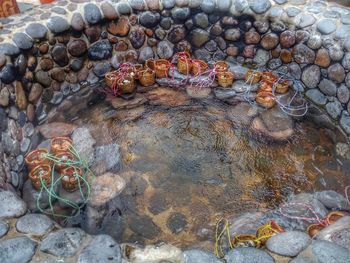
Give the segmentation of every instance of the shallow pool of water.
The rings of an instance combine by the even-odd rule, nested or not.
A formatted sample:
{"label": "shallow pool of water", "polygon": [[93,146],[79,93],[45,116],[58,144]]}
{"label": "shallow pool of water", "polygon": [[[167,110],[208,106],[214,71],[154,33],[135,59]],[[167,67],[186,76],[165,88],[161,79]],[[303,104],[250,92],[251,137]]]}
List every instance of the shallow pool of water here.
{"label": "shallow pool of water", "polygon": [[187,247],[204,240],[214,240],[215,223],[219,218],[237,215],[250,211],[263,211],[275,207],[292,193],[309,192],[325,189],[332,189],[341,192],[350,181],[346,168],[335,156],[335,145],[329,136],[327,129],[319,129],[312,123],[306,120],[294,123],[294,134],[288,141],[276,143],[260,138],[251,132],[244,120],[245,114],[232,119],[232,113],[240,107],[244,108],[249,104],[227,105],[213,101],[208,101],[201,103],[194,102],[189,105],[168,108],[145,105],[129,110],[121,110],[112,118],[106,119],[106,112],[112,109],[106,103],[99,104],[83,114],[75,121],[76,125],[89,127],[98,144],[117,142],[121,147],[122,160],[118,173],[129,183],[118,200],[118,213],[108,215],[99,232],[110,234],[122,242],[134,242],[155,243],[159,241],[165,241],[181,247]]}

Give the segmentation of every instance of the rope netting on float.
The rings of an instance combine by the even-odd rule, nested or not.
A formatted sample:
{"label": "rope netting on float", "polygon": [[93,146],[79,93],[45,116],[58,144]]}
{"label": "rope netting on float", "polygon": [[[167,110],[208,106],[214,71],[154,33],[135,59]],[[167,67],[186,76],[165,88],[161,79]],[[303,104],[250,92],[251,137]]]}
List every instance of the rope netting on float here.
{"label": "rope netting on float", "polygon": [[[268,239],[275,235],[286,231],[275,221],[273,220],[268,221],[257,229],[255,234],[238,234],[232,235],[230,230],[234,225],[234,221],[230,227],[230,225],[227,219],[222,218],[217,221],[215,235],[215,241],[214,252],[216,256],[220,258],[225,255],[225,248],[230,250],[239,247],[254,247],[259,248],[264,247]],[[315,238],[320,231],[326,227],[333,224],[344,216],[348,216],[350,214],[341,210],[337,211],[332,211],[327,214],[325,218],[323,218],[316,212],[311,203],[301,202],[287,202],[281,204],[277,210],[271,210],[279,215],[289,219],[310,222],[306,229],[307,234],[312,238]],[[347,203],[350,205],[350,201],[349,196],[350,186],[346,186],[344,191]],[[292,213],[298,213],[298,216]]]}
{"label": "rope netting on float", "polygon": [[[86,162],[82,158],[78,152],[73,146],[72,141],[67,137],[56,137],[51,140],[51,146],[50,151],[44,148],[36,149],[28,153],[25,158],[26,163],[29,170],[29,179],[34,187],[38,192],[36,199],[36,204],[37,208],[40,212],[54,217],[67,219],[75,216],[79,214],[88,201],[91,193],[91,185],[94,175]],[[54,206],[54,202],[59,202],[61,206],[67,207],[71,214],[57,212]],[[76,198],[69,199],[69,193],[79,191],[79,202],[75,202]],[[61,194],[63,190],[68,194]]]}
{"label": "rope netting on float", "polygon": [[[105,94],[116,97],[125,94],[131,94],[135,92],[137,87],[137,80],[143,87],[148,87],[153,85],[157,82],[161,85],[176,88],[191,87],[194,91],[206,88],[220,87],[224,89],[230,88],[234,81],[234,73],[229,70],[230,66],[226,61],[217,61],[211,66],[203,60],[192,58],[189,52],[177,52],[171,59],[149,59],[143,64],[121,63],[117,70],[110,72],[105,75],[105,81],[106,85],[99,89]],[[258,105],[268,109],[272,108],[277,104],[280,109],[287,114],[294,117],[301,117],[305,115],[309,108],[309,102],[304,98],[301,87],[302,83],[291,76],[288,72],[272,71],[266,71],[259,69],[249,69],[245,76],[245,89],[243,93],[239,93],[235,96],[241,96],[252,105]]]}

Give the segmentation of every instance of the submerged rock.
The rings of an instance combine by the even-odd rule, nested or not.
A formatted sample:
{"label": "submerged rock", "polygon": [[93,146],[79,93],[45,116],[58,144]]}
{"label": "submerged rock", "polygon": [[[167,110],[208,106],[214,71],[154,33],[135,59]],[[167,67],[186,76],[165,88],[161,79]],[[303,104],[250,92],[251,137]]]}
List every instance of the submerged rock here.
{"label": "submerged rock", "polygon": [[69,136],[73,133],[72,132],[78,127],[72,124],[60,122],[51,122],[53,123],[44,124],[37,127],[37,128],[39,131],[44,137],[44,138],[48,139],[60,136]]}
{"label": "submerged rock", "polygon": [[209,252],[198,249],[190,249],[192,250],[187,250],[183,252],[182,257],[182,262],[187,263],[202,263],[206,262],[215,263],[221,263],[223,262],[219,259],[213,254]]}
{"label": "submerged rock", "polygon": [[76,129],[75,129],[72,135],[73,145],[76,150],[82,159],[88,163],[89,165],[93,164],[94,158],[94,150],[93,146],[94,146],[96,142],[93,137],[92,137],[88,128],[84,127],[80,127]]}
{"label": "submerged rock", "polygon": [[155,89],[150,91],[146,93],[146,96],[148,100],[149,100],[151,105],[158,105],[167,106],[171,107],[184,105],[188,103],[188,98],[183,92],[174,90],[175,89],[161,88],[157,88]]}
{"label": "submerged rock", "polygon": [[181,253],[182,253],[180,249],[174,246],[166,244],[159,246],[150,245],[143,248],[137,248],[133,250],[130,254],[129,258],[130,262],[137,263],[143,263],[147,261],[152,262],[180,262],[181,258]]}
{"label": "submerged rock", "polygon": [[256,133],[260,134],[268,138],[279,141],[283,141],[288,139],[295,133],[293,128],[294,124],[292,118],[286,114],[276,107],[269,110],[264,111],[260,116],[254,119],[251,126],[251,130]]}

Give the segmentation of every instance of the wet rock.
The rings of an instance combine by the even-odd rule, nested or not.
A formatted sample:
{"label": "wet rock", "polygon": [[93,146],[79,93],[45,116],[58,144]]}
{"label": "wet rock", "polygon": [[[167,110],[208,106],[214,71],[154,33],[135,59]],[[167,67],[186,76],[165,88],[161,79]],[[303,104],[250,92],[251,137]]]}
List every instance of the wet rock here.
{"label": "wet rock", "polygon": [[140,24],[148,28],[152,28],[159,24],[158,23],[160,18],[159,13],[156,12],[146,11],[142,13],[141,14],[139,18]]}
{"label": "wet rock", "polygon": [[266,252],[262,250],[257,249],[248,247],[249,248],[236,248],[228,252],[228,253],[225,257],[226,262],[229,263],[239,263],[250,262],[269,263],[273,263],[275,262],[273,258]]}
{"label": "wet rock", "polygon": [[254,131],[274,140],[281,141],[286,140],[292,136],[294,132],[293,126],[294,126],[293,122],[290,116],[287,115],[277,108],[276,107],[265,112],[261,113],[260,118],[255,118],[252,123],[251,128]]}
{"label": "wet rock", "polygon": [[129,37],[130,42],[135,49],[139,49],[144,44],[146,36],[145,38],[145,35],[144,30],[140,27],[135,27],[137,28],[133,28],[130,32]]}
{"label": "wet rock", "polygon": [[202,47],[205,43],[209,41],[209,34],[207,31],[198,28],[191,31],[189,36],[191,43],[192,44],[196,47]]}
{"label": "wet rock", "polygon": [[131,13],[131,11],[132,11],[130,6],[128,2],[119,2],[117,5],[117,10],[119,14],[123,15],[127,15]]}
{"label": "wet rock", "polygon": [[240,39],[241,35],[239,29],[232,28],[234,29],[227,29],[225,32],[224,37],[226,40],[233,41],[238,41]]}
{"label": "wet rock", "polygon": [[0,220],[0,238],[1,238],[5,235],[6,235],[9,229],[9,225],[6,221],[2,220]]}
{"label": "wet rock", "polygon": [[101,10],[103,14],[104,18],[111,20],[117,19],[118,17],[118,15],[114,7],[111,3],[107,2],[103,2],[101,5]]}
{"label": "wet rock", "polygon": [[321,73],[319,67],[315,65],[313,65],[308,67],[303,71],[302,76],[303,77],[301,77],[304,84],[309,88],[316,88],[320,80]]}
{"label": "wet rock", "polygon": [[166,210],[169,208],[170,204],[166,197],[166,194],[161,192],[156,192],[149,198],[148,205],[148,209],[152,214],[157,215]]}
{"label": "wet rock", "polygon": [[38,126],[37,127],[38,131],[41,133],[44,138],[49,139],[56,137],[65,136],[69,136],[73,133],[72,132],[78,127],[72,124],[60,122],[50,122],[52,123],[45,124]]}
{"label": "wet rock", "polygon": [[94,66],[93,71],[96,76],[101,78],[105,76],[105,74],[109,72],[111,68],[110,64],[105,62],[100,62],[102,63],[98,63]]}
{"label": "wet rock", "polygon": [[132,0],[128,2],[131,4],[129,5],[133,8],[132,9],[139,11],[142,11],[146,9],[147,8],[146,3],[142,0]]}
{"label": "wet rock", "polygon": [[94,150],[93,146],[94,146],[96,142],[95,141],[91,135],[88,128],[84,127],[80,127],[76,129],[75,129],[72,135],[73,144],[76,150],[83,160],[87,162],[88,164],[92,164],[94,159]]}
{"label": "wet rock", "polygon": [[197,99],[202,99],[206,98],[210,95],[211,91],[211,88],[198,88],[191,85],[187,85],[189,86],[186,86],[186,91],[189,97]]}
{"label": "wet rock", "polygon": [[25,49],[24,50],[32,48],[33,44],[33,39],[28,36],[27,34],[21,32],[19,33],[15,33],[12,38],[12,39],[17,46],[21,49]]}
{"label": "wet rock", "polygon": [[327,35],[333,33],[336,29],[336,23],[331,19],[321,19],[317,24],[317,29],[323,34]]}
{"label": "wet rock", "polygon": [[95,148],[95,157],[96,155],[95,162],[95,167],[96,165],[99,167],[98,171],[100,174],[112,169],[116,168],[119,165],[120,161],[120,156],[119,145],[114,143],[114,144],[103,145]]}
{"label": "wet rock", "polygon": [[92,240],[89,245],[82,250],[79,256],[78,261],[80,263],[90,263],[101,262],[122,263],[122,257],[120,248],[119,244],[115,242],[113,238],[107,235],[96,235]]}
{"label": "wet rock", "polygon": [[160,231],[160,230],[157,225],[153,222],[151,218],[146,215],[142,216],[136,215],[131,215],[129,218],[130,221],[129,224],[130,229],[137,234],[147,239],[152,239],[156,238]]}
{"label": "wet rock", "polygon": [[41,39],[45,38],[46,34],[48,31],[48,30],[45,26],[40,23],[32,23],[28,25],[25,30],[26,32],[31,38],[36,39]]}
{"label": "wet rock", "polygon": [[194,23],[197,27],[199,27],[203,29],[207,28],[209,24],[208,16],[204,13],[199,13],[195,15],[193,19]]}
{"label": "wet rock", "polygon": [[77,31],[82,31],[85,27],[85,23],[83,18],[81,14],[76,12],[72,15],[71,24],[72,28]]}
{"label": "wet rock", "polygon": [[334,210],[350,210],[350,205],[345,198],[345,197],[338,193],[332,190],[324,190],[326,191],[316,192],[314,195],[323,205],[329,209]]}
{"label": "wet rock", "polygon": [[184,230],[186,228],[187,224],[187,220],[185,216],[183,214],[179,213],[172,213],[167,220],[167,226],[173,234],[178,234]]}
{"label": "wet rock", "polygon": [[326,106],[326,110],[329,115],[334,119],[338,119],[340,116],[341,112],[343,108],[340,102],[336,100],[335,101],[327,103]]}
{"label": "wet rock", "polygon": [[5,84],[9,84],[13,82],[16,78],[16,69],[14,65],[10,64],[6,64],[2,69],[0,73],[0,77],[1,81]]}
{"label": "wet rock", "polygon": [[16,102],[17,105],[20,110],[25,110],[27,107],[28,102],[26,96],[25,92],[23,88],[23,86],[21,82],[17,81],[15,86]]}
{"label": "wet rock", "polygon": [[27,209],[27,207],[23,200],[18,197],[15,193],[8,191],[1,191],[0,194],[0,218],[10,218],[17,217],[21,216],[26,213]]}
{"label": "wet rock", "polygon": [[310,100],[319,105],[325,105],[327,102],[327,98],[317,89],[311,89],[306,92],[306,95]]}
{"label": "wet rock", "polygon": [[173,49],[174,45],[168,41],[166,40],[162,41],[160,41],[157,46],[157,54],[160,58],[164,59],[168,59],[173,56]]}
{"label": "wet rock", "polygon": [[144,64],[142,63],[146,63],[144,62],[149,59],[154,58],[154,53],[152,48],[150,47],[145,47],[141,49],[140,52],[138,60],[138,62]]}
{"label": "wet rock", "polygon": [[260,43],[264,49],[269,50],[271,50],[275,48],[279,43],[279,36],[274,33],[269,33],[265,35],[264,35],[262,39],[261,38],[261,43]]}
{"label": "wet rock", "polygon": [[335,95],[337,91],[337,87],[335,83],[332,81],[327,79],[323,79],[319,84],[319,88],[324,94],[329,96],[333,96]]}
{"label": "wet rock", "polygon": [[[66,74],[64,70],[65,69],[59,68],[54,68],[51,72],[51,78],[59,82],[63,82],[65,80]],[[41,83],[42,81],[49,82],[48,75],[45,75],[45,78],[43,78],[44,76],[39,75],[38,77],[42,78],[41,81],[37,81]]]}
{"label": "wet rock", "polygon": [[258,44],[260,41],[260,34],[255,31],[251,30],[253,31],[250,31],[246,32],[244,36],[245,40],[245,42],[247,45],[254,44]]}
{"label": "wet rock", "polygon": [[187,32],[184,26],[180,25],[176,25],[178,26],[174,26],[170,32],[169,31],[168,37],[167,37],[169,41],[173,43],[177,43],[185,38]]}
{"label": "wet rock", "polygon": [[40,61],[40,68],[45,71],[48,71],[52,69],[54,65],[54,63],[51,59],[47,58],[42,58]]}
{"label": "wet rock", "polygon": [[160,25],[163,29],[168,30],[170,29],[173,23],[172,19],[169,17],[165,17],[161,19],[160,24]]}
{"label": "wet rock", "polygon": [[16,224],[16,228],[19,232],[27,234],[38,235],[43,235],[49,231],[54,227],[54,223],[46,215],[40,214],[27,214],[19,219]]}
{"label": "wet rock", "polygon": [[20,51],[18,47],[12,44],[8,43],[1,43],[0,46],[0,54],[9,55],[7,56],[12,56],[16,55],[20,53]]}
{"label": "wet rock", "polygon": [[21,262],[25,263],[26,262],[30,262],[35,253],[37,245],[37,243],[27,237],[23,236],[24,237],[16,237],[5,240],[0,241],[0,261],[3,262],[16,262],[20,263]]}
{"label": "wet rock", "polygon": [[126,36],[129,32],[130,28],[129,21],[126,17],[120,17],[117,23],[113,22],[110,22],[107,27],[107,31],[112,34],[118,36]]}
{"label": "wet rock", "polygon": [[209,14],[213,12],[215,8],[215,1],[213,0],[203,0],[200,6],[201,10],[204,11],[204,12]]}
{"label": "wet rock", "polygon": [[328,68],[328,77],[333,80],[337,83],[340,83],[344,81],[345,77],[345,71],[343,67],[338,63],[337,63],[335,64],[334,64],[329,67]]}
{"label": "wet rock", "polygon": [[278,234],[268,239],[268,240],[266,244],[267,249],[274,253],[284,256],[293,257],[297,256],[300,252],[306,248],[311,242],[311,241],[310,237],[306,234],[302,232],[296,231],[288,231],[290,232],[286,232],[279,234]]}
{"label": "wet rock", "polygon": [[87,45],[85,41],[81,39],[75,39],[71,41],[67,44],[68,51],[71,55],[75,57],[79,57],[83,55],[86,51],[87,49]]}
{"label": "wet rock", "polygon": [[209,252],[198,249],[190,249],[192,250],[187,250],[182,253],[182,262],[187,263],[200,263],[204,262],[217,263],[221,263],[222,261],[218,259],[215,255]]}
{"label": "wet rock", "polygon": [[112,47],[108,40],[102,40],[100,41],[99,41],[90,46],[88,50],[88,55],[91,60],[102,60],[110,58],[112,54]]}
{"label": "wet rock", "polygon": [[60,257],[70,257],[75,255],[79,250],[85,236],[86,235],[84,231],[78,228],[68,228],[62,229],[51,233],[46,237],[42,241],[40,248],[41,251],[47,253]]}
{"label": "wet rock", "polygon": [[102,16],[100,10],[97,5],[91,3],[84,5],[84,17],[86,21],[90,24],[97,24],[102,18]]}
{"label": "wet rock", "polygon": [[52,50],[52,57],[53,59],[59,66],[63,67],[67,65],[68,65],[69,61],[68,54],[67,56],[67,51],[65,46],[61,44],[56,44]]}
{"label": "wet rock", "polygon": [[123,178],[122,178],[118,175],[110,173],[107,173],[102,175],[95,178],[91,190],[91,196],[89,200],[89,204],[96,207],[106,204],[121,193],[125,187],[126,184]]}

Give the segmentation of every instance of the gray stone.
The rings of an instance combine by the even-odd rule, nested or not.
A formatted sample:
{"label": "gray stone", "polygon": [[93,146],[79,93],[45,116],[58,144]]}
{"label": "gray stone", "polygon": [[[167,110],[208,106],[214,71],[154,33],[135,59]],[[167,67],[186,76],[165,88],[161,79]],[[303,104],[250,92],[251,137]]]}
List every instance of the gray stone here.
{"label": "gray stone", "polygon": [[74,13],[71,19],[71,25],[74,30],[78,31],[82,31],[85,27],[85,23],[83,18],[81,14],[76,12],[77,13]]}
{"label": "gray stone", "polygon": [[301,16],[299,22],[299,27],[304,28],[312,25],[316,22],[316,18],[312,15],[311,14],[308,14]]}
{"label": "gray stone", "polygon": [[347,52],[344,57],[342,61],[342,64],[345,69],[349,70],[350,68],[350,52]]}
{"label": "gray stone", "polygon": [[344,56],[344,52],[341,47],[337,44],[335,44],[333,45],[328,48],[329,54],[331,59],[335,61],[340,61]]}
{"label": "gray stone", "polygon": [[54,91],[53,94],[53,96],[51,100],[50,101],[51,104],[56,105],[60,104],[62,101],[64,97],[64,94],[62,92],[58,91]]}
{"label": "gray stone", "polygon": [[317,240],[312,242],[312,250],[313,254],[318,261],[318,262],[323,263],[332,263],[330,262],[339,263],[345,263],[349,262],[350,256],[350,250],[335,244],[331,242],[325,241],[319,241]]}
{"label": "gray stone", "polygon": [[226,40],[233,41],[238,41],[240,38],[241,34],[239,29],[235,28],[233,28],[225,30],[225,32],[224,36]]}
{"label": "gray stone", "polygon": [[286,10],[288,16],[290,17],[294,17],[298,15],[301,11],[299,8],[293,7],[288,7]]}
{"label": "gray stone", "polygon": [[179,21],[184,21],[189,17],[191,12],[189,8],[185,7],[186,8],[180,8],[176,7],[171,10],[171,14],[174,20]]}
{"label": "gray stone", "polygon": [[284,9],[278,6],[274,6],[270,9],[269,13],[270,17],[274,18],[278,18],[283,14],[284,10]]}
{"label": "gray stone", "polygon": [[302,80],[304,84],[305,84],[307,88],[316,88],[320,80],[321,73],[319,67],[315,65],[313,65],[308,67],[303,71],[302,76]]}
{"label": "gray stone", "polygon": [[140,51],[139,58],[138,57],[138,62],[143,64],[144,63],[149,59],[154,58],[154,53],[152,48],[147,46],[147,47],[142,48]]}
{"label": "gray stone", "polygon": [[[241,13],[247,9],[248,7],[249,9],[249,5],[247,0],[235,0],[234,3],[234,10],[239,13]],[[232,11],[232,6],[231,9]]]}
{"label": "gray stone", "polygon": [[60,7],[54,6],[56,7],[51,8],[51,11],[57,14],[65,15],[67,13],[66,10]]}
{"label": "gray stone", "polygon": [[350,92],[346,85],[342,84],[341,84],[339,88],[337,90],[337,97],[340,102],[344,104],[345,104],[349,101],[350,97]]}
{"label": "gray stone", "polygon": [[164,8],[166,9],[170,9],[174,7],[176,2],[175,0],[161,0],[161,2]]}
{"label": "gray stone", "polygon": [[101,78],[105,76],[104,75],[110,71],[111,67],[109,63],[107,62],[102,62],[95,64],[95,65],[93,69],[94,74],[99,77]]}
{"label": "gray stone", "polygon": [[346,76],[345,75],[345,71],[343,67],[338,63],[332,65],[327,69],[328,77],[333,80],[337,83],[342,83],[344,80]]}
{"label": "gray stone", "polygon": [[0,194],[0,218],[8,218],[17,217],[21,216],[26,213],[27,209],[27,207],[23,200],[14,193],[10,191],[1,191]]}
{"label": "gray stone", "polygon": [[190,249],[192,250],[187,250],[182,253],[182,262],[185,263],[222,263],[222,261],[217,258],[214,254],[198,249]]}
{"label": "gray stone", "polygon": [[25,49],[24,50],[32,48],[33,44],[33,39],[26,34],[21,32],[19,33],[15,33],[12,38],[13,42],[21,49]]}
{"label": "gray stone", "polygon": [[323,79],[319,84],[319,89],[326,95],[330,96],[334,96],[336,94],[337,90],[337,85],[332,81],[327,79]]}
{"label": "gray stone", "polygon": [[0,77],[1,81],[5,84],[9,84],[13,82],[16,78],[17,71],[14,65],[12,64],[6,64],[2,69],[0,73]]}
{"label": "gray stone", "polygon": [[187,225],[187,221],[186,216],[180,213],[172,213],[167,220],[167,226],[173,234],[178,234],[184,230],[186,230],[185,229]]}
{"label": "gray stone", "polygon": [[9,55],[7,56],[12,56],[16,55],[20,53],[20,49],[16,46],[12,44],[8,43],[1,43],[0,46],[0,54]]}
{"label": "gray stone", "polygon": [[350,210],[350,205],[343,195],[342,195],[338,193],[333,190],[324,190],[326,191],[316,192],[314,195],[323,205],[329,209],[334,210]]}
{"label": "gray stone", "polygon": [[321,19],[317,24],[317,29],[323,34],[327,35],[333,33],[336,29],[336,23],[331,19]]}
{"label": "gray stone", "polygon": [[238,247],[228,252],[228,253],[225,257],[227,263],[273,263],[275,262],[273,258],[266,252],[265,251],[254,248],[250,248],[250,247],[246,248],[242,248]]}
{"label": "gray stone", "polygon": [[319,33],[315,33],[311,35],[310,36],[307,42],[308,47],[312,48],[313,49],[319,49],[322,45],[322,38],[320,34]]}
{"label": "gray stone", "polygon": [[52,32],[56,34],[59,33],[63,32],[69,29],[70,27],[70,26],[66,19],[62,17],[58,16],[52,16],[49,21],[48,20],[47,26],[50,30]]}
{"label": "gray stone", "polygon": [[54,224],[51,219],[46,216],[47,215],[39,214],[28,214],[18,219],[16,223],[16,230],[22,233],[36,235],[43,235],[49,231],[54,227]]}
{"label": "gray stone", "polygon": [[275,70],[282,66],[282,62],[281,59],[277,58],[275,59],[271,59],[268,64],[268,68],[272,70]]}
{"label": "gray stone", "polygon": [[7,263],[25,263],[30,262],[35,253],[37,245],[36,242],[35,242],[27,237],[16,237],[14,238],[9,239],[1,241],[0,242],[0,262]]}
{"label": "gray stone", "polygon": [[350,35],[350,25],[340,25],[342,26],[338,26],[337,31],[336,29],[335,35],[334,35],[336,39],[345,39],[349,37]]}
{"label": "gray stone", "polygon": [[[319,105],[325,105],[327,102],[327,98],[317,89],[311,89],[306,92],[306,96],[313,102]],[[350,129],[349,130],[350,132]]]}
{"label": "gray stone", "polygon": [[9,229],[9,225],[6,221],[2,220],[0,220],[0,238],[1,238],[5,235],[6,235]]}
{"label": "gray stone", "polygon": [[308,246],[311,242],[311,240],[309,236],[303,232],[295,231],[288,231],[290,232],[286,232],[279,234],[275,235],[268,239],[266,243],[266,247],[272,252],[283,256],[294,257],[297,255]]}
{"label": "gray stone", "polygon": [[121,263],[122,261],[122,257],[120,248],[119,244],[115,242],[113,238],[107,235],[96,235],[92,240],[89,245],[82,250],[80,254],[78,259],[78,263],[98,263],[96,262],[104,263],[102,262]]}
{"label": "gray stone", "polygon": [[160,22],[161,27],[166,30],[168,30],[172,27],[171,26],[173,23],[172,19],[169,17],[164,17],[166,18],[162,18]]}
{"label": "gray stone", "polygon": [[214,91],[215,97],[221,100],[224,100],[234,97],[236,94],[235,90],[231,89],[215,89]]}
{"label": "gray stone", "polygon": [[104,164],[105,169],[108,170],[115,168],[119,165],[120,160],[120,156],[119,145],[114,143],[113,144],[103,145],[95,148],[95,161],[96,163],[103,162]]}
{"label": "gray stone", "polygon": [[231,0],[219,0],[221,1],[217,1],[217,6],[219,11],[224,12],[225,12],[230,9],[232,2]]}
{"label": "gray stone", "polygon": [[148,239],[155,239],[158,234],[160,230],[158,226],[155,225],[151,218],[146,215],[143,216],[133,215],[129,217],[130,222],[129,226],[132,231],[141,236]]}
{"label": "gray stone", "polygon": [[138,11],[142,11],[146,9],[146,4],[144,0],[131,0],[129,2],[131,7],[133,7],[131,8]]}
{"label": "gray stone", "polygon": [[173,49],[174,45],[172,43],[166,40],[162,41],[160,41],[157,46],[157,54],[160,58],[164,59],[168,59],[173,56],[174,48]]}
{"label": "gray stone", "polygon": [[350,134],[350,118],[349,114],[345,111],[343,111],[340,121],[340,124],[341,126],[347,134]]}
{"label": "gray stone", "polygon": [[315,52],[307,46],[303,44],[297,44],[293,49],[293,56],[296,62],[300,64],[312,64],[315,60]]}
{"label": "gray stone", "polygon": [[94,4],[90,3],[89,3],[84,6],[84,17],[86,21],[90,24],[96,24],[102,19],[102,15],[98,6]]}
{"label": "gray stone", "polygon": [[281,5],[287,2],[289,0],[274,0],[275,3],[276,1],[276,3]]}
{"label": "gray stone", "polygon": [[85,236],[86,235],[84,231],[78,228],[66,228],[51,233],[43,239],[40,248],[41,251],[47,253],[60,257],[70,257],[75,255],[79,250]]}
{"label": "gray stone", "polygon": [[209,33],[206,31],[202,29],[197,28],[197,29],[192,30],[190,33],[190,40],[192,44],[196,47],[201,47],[206,43],[209,41]]}
{"label": "gray stone", "polygon": [[271,6],[271,4],[269,0],[260,0],[262,1],[249,0],[249,5],[252,10],[256,13],[258,14],[262,14],[266,12]]}
{"label": "gray stone", "polygon": [[25,154],[28,151],[31,144],[31,140],[28,138],[23,138],[22,142],[21,140],[20,148],[21,152]]}
{"label": "gray stone", "polygon": [[208,16],[204,13],[199,13],[195,15],[193,19],[195,25],[198,27],[205,29],[207,26],[208,28],[209,23]]}
{"label": "gray stone", "polygon": [[152,28],[159,24],[158,23],[160,18],[159,14],[156,12],[146,11],[142,13],[139,18],[140,24],[146,27],[151,28]]}
{"label": "gray stone", "polygon": [[26,32],[31,38],[36,39],[41,39],[45,38],[46,34],[48,31],[48,30],[45,26],[40,23],[32,23],[28,25],[25,30]]}
{"label": "gray stone", "polygon": [[342,15],[341,17],[341,21],[343,24],[350,25],[350,14],[345,14],[347,15]]}
{"label": "gray stone", "polygon": [[253,60],[253,62],[257,64],[257,66],[261,67],[266,65],[266,64],[269,60],[270,56],[269,52],[263,49],[258,49],[255,56]]}
{"label": "gray stone", "polygon": [[294,62],[293,62],[289,64],[289,68],[290,70],[289,74],[296,79],[298,79],[298,81],[301,77],[301,69],[299,65],[300,64],[298,64]]}
{"label": "gray stone", "polygon": [[120,15],[129,15],[132,11],[132,10],[128,2],[121,2],[117,3],[117,10]]}
{"label": "gray stone", "polygon": [[112,54],[112,47],[109,41],[107,40],[101,40],[91,45],[88,49],[88,55],[91,60],[102,60],[110,58]]}
{"label": "gray stone", "polygon": [[94,159],[94,150],[93,146],[94,146],[96,142],[92,136],[91,135],[88,128],[84,127],[80,127],[76,129],[75,129],[72,135],[73,144],[78,153],[84,161],[91,165],[93,163]]}
{"label": "gray stone", "polygon": [[204,12],[209,14],[213,12],[215,8],[215,2],[217,1],[211,0],[203,0],[200,6],[201,10],[204,11]]}
{"label": "gray stone", "polygon": [[339,118],[343,108],[340,102],[336,100],[335,101],[327,103],[326,106],[326,110],[329,115],[334,119],[338,119]]}

